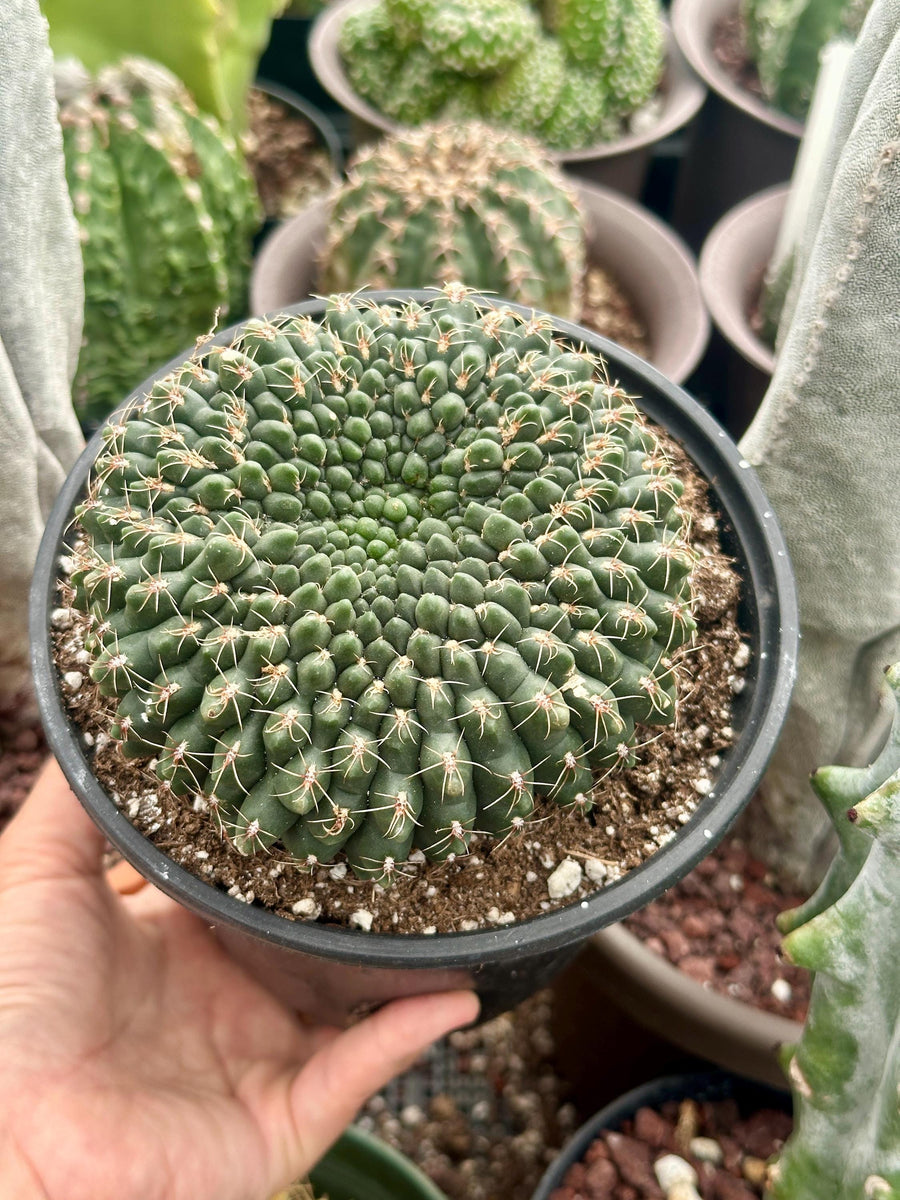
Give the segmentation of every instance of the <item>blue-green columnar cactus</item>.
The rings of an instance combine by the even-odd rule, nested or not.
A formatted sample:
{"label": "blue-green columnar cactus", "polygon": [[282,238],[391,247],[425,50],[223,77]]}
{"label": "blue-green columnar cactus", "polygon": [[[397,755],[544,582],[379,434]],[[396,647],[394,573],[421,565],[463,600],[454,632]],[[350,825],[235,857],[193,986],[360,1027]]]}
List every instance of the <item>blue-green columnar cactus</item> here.
{"label": "blue-green columnar cactus", "polygon": [[258,223],[256,190],[233,138],[209,116],[200,115],[180,81],[158,63],[130,58],[91,77],[71,59],[57,65],[56,81],[69,187],[80,228],[85,287],[84,337],[72,396],[81,419],[103,418],[141,379],[211,328],[219,315],[244,313],[252,235]]}
{"label": "blue-green columnar cactus", "polygon": [[479,289],[570,318],[579,317],[586,254],[583,222],[575,194],[536,142],[477,123],[430,125],[385,139],[358,157],[335,198],[320,261],[320,289],[329,292],[351,291],[361,287],[389,288],[439,284],[463,279]]}
{"label": "blue-green columnar cactus", "polygon": [[586,813],[591,809],[593,774],[633,761],[636,723],[668,724],[676,715],[678,688],[671,656],[692,634],[689,550],[677,476],[633,403],[607,382],[600,362],[553,339],[550,319],[477,302],[463,285],[449,285],[429,305],[380,306],[344,295],[330,298],[321,324],[306,316],[249,322],[233,340],[165,377],[109,427],[78,517],[83,534],[73,578],[77,605],[90,615],[91,675],[102,694],[120,698],[112,730],[127,756],[154,755],[156,774],[178,794],[199,796],[242,852],[281,843],[298,862],[327,861],[343,848],[356,875],[386,882],[415,845],[432,861],[463,852],[475,832],[501,836],[526,824],[538,796]]}
{"label": "blue-green columnar cactus", "polygon": [[795,1130],[773,1172],[771,1200],[896,1200],[900,1195],[900,1051],[900,922],[896,919],[900,897],[900,663],[886,674],[897,707],[891,737],[875,762],[868,768],[828,767],[815,772],[812,782],[838,833],[841,847],[825,881],[808,903],[782,916],[780,926],[787,934],[783,947],[791,960],[816,972],[804,1035],[787,1060],[795,1102]]}
{"label": "blue-green columnar cactus", "polygon": [[790,115],[803,118],[808,110],[819,69],[819,55],[829,41],[842,34],[855,37],[870,6],[869,0],[758,0],[742,0],[742,10],[750,55],[756,64],[763,93],[772,104]]}

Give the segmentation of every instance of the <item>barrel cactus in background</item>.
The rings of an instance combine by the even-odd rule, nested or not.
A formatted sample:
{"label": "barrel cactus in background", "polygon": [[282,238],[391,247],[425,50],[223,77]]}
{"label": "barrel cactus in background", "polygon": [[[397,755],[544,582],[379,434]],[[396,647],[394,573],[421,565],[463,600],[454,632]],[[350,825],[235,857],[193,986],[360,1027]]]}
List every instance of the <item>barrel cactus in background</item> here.
{"label": "barrel cactus in background", "polygon": [[771,103],[788,114],[801,118],[807,114],[818,73],[820,53],[829,41],[841,35],[856,37],[870,5],[870,0],[802,0],[798,3],[786,4],[781,0],[742,0],[742,11],[750,56],[756,64],[763,93]]}
{"label": "barrel cactus in background", "polygon": [[896,708],[892,734],[876,761],[868,768],[828,767],[815,772],[812,783],[838,833],[841,848],[822,886],[806,905],[782,915],[779,923],[787,935],[783,946],[790,959],[815,972],[809,1014],[802,1038],[786,1060],[794,1091],[795,1131],[773,1171],[771,1200],[895,1200],[900,1194],[900,1121],[897,1103],[900,1066],[897,1037],[900,1026],[900,925],[896,919],[900,890],[900,667],[897,663],[886,674]]}
{"label": "barrel cactus in background", "polygon": [[217,820],[245,853],[280,842],[299,863],[327,862],[343,848],[356,875],[387,883],[415,845],[432,861],[463,852],[475,832],[501,837],[525,825],[539,795],[585,814],[592,808],[593,773],[631,762],[642,724],[669,724],[678,712],[678,683],[671,656],[693,633],[686,517],[678,502],[683,486],[635,405],[606,380],[602,363],[553,338],[550,319],[493,305],[452,284],[427,304],[378,305],[344,295],[328,299],[321,325],[306,315],[248,322],[228,347],[214,347],[158,382],[109,426],[77,521],[75,603],[90,616],[91,675],[103,695],[119,698],[112,730],[128,756],[154,755],[156,775]]}
{"label": "barrel cactus in background", "polygon": [[566,317],[579,316],[585,260],[583,224],[575,194],[535,141],[507,134],[480,123],[431,125],[386,139],[359,155],[334,201],[320,264],[320,286],[323,291],[349,291],[359,288],[417,287],[464,279],[474,287]]}
{"label": "barrel cactus in background", "polygon": [[56,82],[69,188],[80,229],[86,299],[83,343],[72,395],[81,420],[101,419],[151,372],[229,313],[238,317],[245,309],[252,236],[258,222],[256,190],[235,142],[211,117],[200,115],[182,84],[160,64],[133,57],[90,77],[79,63],[68,59],[57,64]]}

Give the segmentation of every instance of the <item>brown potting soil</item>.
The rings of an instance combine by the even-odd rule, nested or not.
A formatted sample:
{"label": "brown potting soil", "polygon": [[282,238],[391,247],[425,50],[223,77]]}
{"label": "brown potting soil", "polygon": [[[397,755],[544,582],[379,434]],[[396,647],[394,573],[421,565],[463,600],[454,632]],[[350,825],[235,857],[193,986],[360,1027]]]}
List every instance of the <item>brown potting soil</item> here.
{"label": "brown potting soil", "polygon": [[745,25],[738,6],[717,22],[713,32],[713,52],[718,62],[738,86],[763,102],[768,103],[763,93],[756,65],[751,58],[747,44]]}
{"label": "brown potting soil", "polygon": [[780,953],[781,937],[774,922],[777,914],[802,902],[807,897],[780,892],[764,864],[751,856],[738,837],[729,836],[683,880],[653,902],[626,919],[625,927],[645,944],[697,982],[721,994],[786,1018],[803,1021],[809,1002],[811,979],[809,972],[788,962]]}
{"label": "brown potting soil", "polygon": [[266,218],[279,220],[291,216],[329,190],[335,181],[335,171],[328,151],[320,143],[316,129],[311,123],[276,99],[256,89],[251,89],[248,99],[248,130],[243,141],[247,162],[254,177]]}
{"label": "brown potting soil", "polygon": [[601,267],[589,264],[585,274],[581,323],[647,360],[650,348],[646,325],[617,281]]}
{"label": "brown potting soil", "polygon": [[0,703],[0,833],[19,808],[29,791],[47,755],[47,750],[40,721],[33,700],[27,696],[20,696]]}
{"label": "brown potting soil", "polygon": [[675,1156],[681,1163],[670,1161],[658,1169],[664,1180],[686,1165],[696,1174],[694,1186],[703,1200],[753,1200],[764,1195],[767,1159],[778,1153],[791,1132],[792,1120],[789,1114],[775,1109],[762,1109],[743,1118],[735,1100],[699,1102],[690,1099],[663,1105],[660,1109],[642,1108],[617,1131],[604,1131],[588,1150],[584,1160],[570,1167],[563,1186],[552,1192],[550,1200],[665,1200],[672,1188],[661,1187],[656,1165],[667,1156]]}

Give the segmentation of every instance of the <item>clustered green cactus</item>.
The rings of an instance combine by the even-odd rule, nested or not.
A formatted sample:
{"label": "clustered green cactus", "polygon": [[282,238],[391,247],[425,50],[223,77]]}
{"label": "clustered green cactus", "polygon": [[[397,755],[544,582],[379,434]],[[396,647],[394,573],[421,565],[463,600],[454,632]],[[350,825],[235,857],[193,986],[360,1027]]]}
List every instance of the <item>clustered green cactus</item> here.
{"label": "clustered green cactus", "polygon": [[819,69],[819,57],[827,42],[841,35],[856,38],[872,0],[800,0],[791,4],[781,0],[742,0],[742,11],[749,53],[756,65],[763,94],[775,106],[794,117],[803,118],[808,111]]}
{"label": "clustered green cactus", "polygon": [[434,125],[387,138],[359,155],[334,201],[320,263],[320,289],[329,292],[353,291],[361,287],[385,288],[410,287],[462,279],[478,289],[571,319],[580,316],[585,257],[583,224],[576,197],[563,176],[546,158],[538,143],[474,123]]}
{"label": "clustered green cactus", "polygon": [[307,315],[250,321],[233,339],[169,374],[109,426],[78,516],[82,532],[73,579],[76,604],[90,616],[91,675],[103,695],[120,698],[112,729],[126,756],[155,756],[155,773],[178,795],[199,796],[243,853],[281,843],[299,864],[329,861],[342,847],[356,875],[387,883],[415,845],[432,861],[464,852],[475,831],[501,837],[524,826],[539,795],[585,813],[591,809],[594,773],[632,762],[640,723],[667,724],[677,713],[677,682],[671,656],[693,633],[686,517],[678,502],[683,486],[636,406],[605,379],[602,362],[553,338],[550,318],[494,306],[454,283],[426,304],[380,305],[346,295],[329,298],[320,324]]}
{"label": "clustered green cactus", "polygon": [[340,33],[340,49],[349,78],[362,97],[392,119],[411,126],[432,118],[481,117],[496,125],[533,135],[557,150],[576,149],[619,135],[624,119],[653,95],[662,74],[664,44],[658,0],[558,0],[544,6],[544,22],[526,0],[376,0],[348,14]]}
{"label": "clustered green cactus", "polygon": [[900,885],[900,663],[886,673],[896,709],[891,738],[869,768],[828,767],[816,771],[811,780],[839,835],[839,853],[818,892],[804,905],[782,916],[778,923],[786,935],[783,948],[792,961],[815,972],[810,1007],[802,1038],[785,1059],[794,1094],[795,1130],[772,1173],[771,1200],[897,1200],[900,1195],[900,1044],[900,922],[896,919]]}
{"label": "clustered green cactus", "polygon": [[69,189],[80,228],[85,288],[84,338],[73,388],[75,409],[83,420],[101,419],[150,373],[212,327],[218,317],[245,313],[252,237],[258,223],[257,193],[234,139],[211,117],[200,114],[184,87],[164,66],[134,57],[102,70],[93,78],[73,59],[57,65],[56,80]]}

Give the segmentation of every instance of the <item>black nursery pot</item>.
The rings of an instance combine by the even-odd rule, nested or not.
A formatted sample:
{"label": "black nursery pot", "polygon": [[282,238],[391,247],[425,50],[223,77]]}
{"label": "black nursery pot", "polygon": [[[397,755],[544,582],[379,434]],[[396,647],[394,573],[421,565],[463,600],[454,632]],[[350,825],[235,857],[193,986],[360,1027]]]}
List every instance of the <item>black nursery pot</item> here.
{"label": "black nursery pot", "polygon": [[[90,442],[64,484],[48,520],[35,567],[31,597],[32,660],[37,696],[49,744],[77,796],[115,847],[153,884],[204,918],[235,957],[297,1010],[333,1023],[399,996],[466,987],[478,990],[484,1017],[509,1009],[546,984],[571,959],[586,936],[640,908],[691,870],[718,842],[751,795],[767,763],[785,719],[795,672],[798,636],[796,598],[790,561],[777,522],[755,475],[722,428],[692,397],[631,353],[572,323],[554,320],[555,333],[605,356],[611,377],[639,399],[642,410],[681,444],[707,482],[721,516],[723,548],[734,560],[743,582],[739,619],[753,652],[743,692],[736,696],[732,723],[736,736],[713,788],[678,835],[640,867],[583,901],[504,927],[430,936],[372,933],[282,917],[257,905],[244,904],[177,865],[130,823],[94,777],[80,732],[65,712],[51,646],[50,615],[55,606],[59,556],[65,552],[65,536],[101,443],[99,432]],[[433,298],[432,292],[398,291],[365,294],[382,302]],[[321,299],[287,308],[287,313],[321,316],[325,306]],[[143,396],[152,382],[183,362],[187,353],[166,366],[128,398]],[[237,326],[218,335],[216,343],[229,343]]]}
{"label": "black nursery pot", "polygon": [[791,1113],[791,1093],[720,1071],[662,1076],[631,1090],[604,1107],[577,1130],[548,1168],[533,1195],[532,1200],[549,1200],[555,1190],[562,1187],[566,1174],[573,1165],[582,1161],[589,1148],[604,1131],[617,1131],[626,1120],[632,1119],[640,1108],[658,1109],[668,1102],[692,1099],[700,1103],[730,1099],[736,1100],[743,1117],[764,1108]]}

